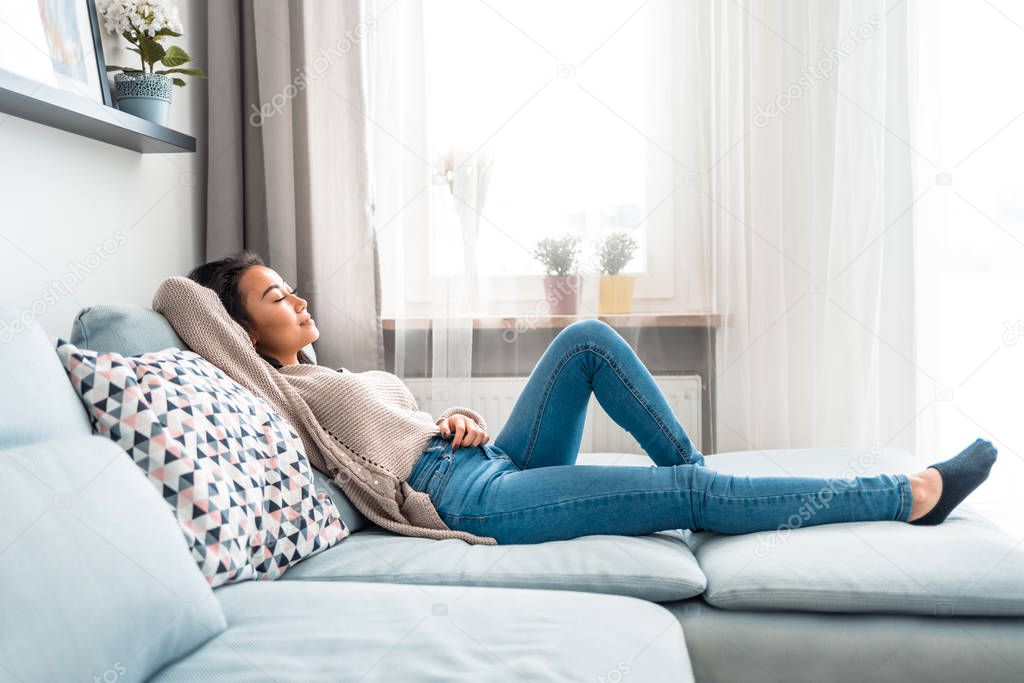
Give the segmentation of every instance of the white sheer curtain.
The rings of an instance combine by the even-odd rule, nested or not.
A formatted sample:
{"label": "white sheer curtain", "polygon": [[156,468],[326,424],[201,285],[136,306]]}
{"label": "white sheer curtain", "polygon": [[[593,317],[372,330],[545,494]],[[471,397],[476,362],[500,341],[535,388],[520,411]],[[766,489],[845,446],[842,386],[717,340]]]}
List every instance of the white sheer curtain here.
{"label": "white sheer curtain", "polygon": [[1020,304],[1024,281],[1024,203],[1020,189],[1020,151],[1024,145],[1024,90],[1007,84],[994,64],[1018,64],[1024,57],[1024,6],[1000,1],[978,5],[957,0],[937,0],[930,2],[911,1],[912,25],[918,35],[917,83],[913,151],[917,181],[926,188],[916,206],[920,282],[917,309],[920,363],[937,381],[922,383],[919,390],[918,451],[942,455],[956,452],[978,436],[991,440],[1001,452],[992,473],[971,499],[972,507],[989,511],[996,522],[1019,539],[1024,539],[1024,507],[1018,490],[1024,481],[1024,424],[1021,420],[1016,380],[1024,373],[1024,313]]}
{"label": "white sheer curtain", "polygon": [[[368,42],[369,58],[369,109],[375,225],[382,256],[383,285],[395,323],[395,375],[431,377],[431,405],[419,406],[435,415],[450,406],[469,404],[472,349],[472,311],[474,290],[464,278],[445,277],[443,287],[423,287],[416,281],[408,281],[416,259],[426,263],[441,242],[445,260],[431,266],[442,272],[464,262],[473,252],[464,250],[460,234],[453,231],[454,198],[444,176],[442,162],[434,154],[427,133],[426,72],[424,58],[423,3],[400,0],[369,0],[368,7],[377,24]],[[415,313],[429,312],[411,321],[407,295],[414,291],[422,300]]]}
{"label": "white sheer curtain", "polygon": [[908,147],[908,41],[905,3],[879,0],[831,0],[827,2],[699,2],[676,6],[677,45],[688,45],[683,68],[700,70],[676,106],[698,102],[705,115],[696,134],[704,144],[702,191],[707,201],[704,223],[709,234],[708,273],[714,308],[732,317],[720,335],[717,367],[719,450],[846,445],[914,447],[915,384],[923,375],[914,358],[913,298],[914,268],[912,219],[914,197]]}
{"label": "white sheer curtain", "polygon": [[[571,122],[538,120],[546,97],[562,96],[560,79],[535,90],[515,79],[522,70],[573,67],[571,97],[592,107],[577,119],[581,129],[598,131],[589,145],[630,168],[629,178],[600,189],[606,195],[635,182],[642,205],[635,233],[659,239],[635,263],[646,280],[633,309],[651,312],[713,312],[725,317],[705,369],[716,381],[718,450],[837,445],[914,447],[915,386],[922,374],[914,358],[912,187],[908,150],[900,140],[908,131],[908,37],[905,4],[897,0],[691,1],[652,0],[621,8],[621,19],[591,31],[586,48],[560,43],[571,16],[586,17],[588,4],[548,1],[548,21],[518,9],[522,3],[487,2],[490,19],[521,38],[522,50],[494,68],[520,98],[508,118],[475,121],[466,159],[482,145],[495,153],[497,186],[509,130],[530,124],[549,147],[538,163],[557,169],[562,160],[592,153],[585,145],[557,144],[558,136],[571,137]],[[378,26],[371,37],[370,76],[376,223],[383,261],[385,308],[396,314],[396,374],[433,371],[437,399],[448,406],[468,399],[474,311],[518,312],[465,266],[476,258],[461,222],[438,159],[449,135],[424,86],[433,82],[424,69],[424,13],[431,4],[383,0],[376,5]],[[433,323],[431,368],[416,367],[420,338],[401,321],[414,302],[416,312],[428,311]],[[494,227],[496,215],[538,217],[546,199],[537,191],[523,195],[515,214],[492,202],[477,206],[482,225]],[[451,274],[426,291],[416,291],[411,259],[444,259],[434,268]],[[649,348],[650,354],[669,361],[679,349]],[[457,41],[481,24],[467,23],[448,36]],[[490,93],[481,82],[466,79],[465,89]],[[521,259],[508,225],[502,238]],[[482,58],[467,38],[465,60]],[[596,314],[585,295],[580,316]],[[643,49],[620,52],[629,39]]]}

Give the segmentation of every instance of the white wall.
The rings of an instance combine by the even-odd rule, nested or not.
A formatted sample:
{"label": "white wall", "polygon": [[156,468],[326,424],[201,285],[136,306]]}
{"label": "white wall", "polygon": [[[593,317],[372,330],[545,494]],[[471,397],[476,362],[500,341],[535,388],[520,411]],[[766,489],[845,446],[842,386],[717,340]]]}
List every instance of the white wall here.
{"label": "white wall", "polygon": [[[196,154],[142,154],[0,113],[0,304],[42,324],[48,334],[66,337],[79,308],[97,303],[120,302],[149,305],[156,286],[168,275],[183,274],[201,260],[204,239],[205,203],[207,80],[187,78],[188,86],[174,89],[169,126],[197,138]],[[188,51],[197,66],[207,71],[205,2],[201,0],[171,0],[179,6],[185,34],[174,42]],[[108,46],[125,40],[103,33],[107,63],[134,65],[135,54]],[[0,332],[11,319],[6,314],[0,321]],[[66,285],[61,293],[53,282],[63,280]]]}

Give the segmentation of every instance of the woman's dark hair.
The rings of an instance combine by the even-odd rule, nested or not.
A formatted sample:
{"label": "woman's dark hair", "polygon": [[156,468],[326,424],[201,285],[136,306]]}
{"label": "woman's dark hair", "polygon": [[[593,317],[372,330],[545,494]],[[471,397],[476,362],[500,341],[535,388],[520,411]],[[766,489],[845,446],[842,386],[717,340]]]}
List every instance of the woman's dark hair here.
{"label": "woman's dark hair", "polygon": [[216,292],[228,314],[247,330],[252,330],[252,322],[245,309],[238,285],[241,276],[249,267],[266,265],[261,257],[253,252],[244,250],[235,255],[200,265],[187,274],[190,279]]}

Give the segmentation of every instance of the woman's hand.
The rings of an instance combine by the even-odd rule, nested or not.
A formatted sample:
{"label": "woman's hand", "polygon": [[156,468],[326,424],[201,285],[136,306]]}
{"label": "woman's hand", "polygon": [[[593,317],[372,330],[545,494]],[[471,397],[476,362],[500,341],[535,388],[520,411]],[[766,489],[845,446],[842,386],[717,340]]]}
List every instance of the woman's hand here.
{"label": "woman's hand", "polygon": [[447,439],[453,434],[452,447],[453,451],[461,447],[475,447],[489,442],[490,438],[472,418],[459,414],[454,414],[445,419],[441,419],[437,423],[440,428],[442,436]]}

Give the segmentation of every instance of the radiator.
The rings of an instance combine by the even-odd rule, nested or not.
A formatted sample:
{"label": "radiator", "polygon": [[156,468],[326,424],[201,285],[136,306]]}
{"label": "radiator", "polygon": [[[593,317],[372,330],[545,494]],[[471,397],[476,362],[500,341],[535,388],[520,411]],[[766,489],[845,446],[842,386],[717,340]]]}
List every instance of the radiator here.
{"label": "radiator", "polygon": [[[471,379],[468,400],[451,401],[444,389],[432,389],[430,379],[416,378],[403,380],[414,396],[420,408],[436,416],[452,405],[466,405],[481,414],[487,422],[492,441],[504,425],[527,381],[528,377],[491,377]],[[665,396],[672,410],[686,430],[698,450],[702,450],[701,427],[701,379],[699,375],[655,375],[655,381]],[[634,438],[607,415],[594,396],[591,396],[580,450],[584,453],[599,452],[630,453],[642,454],[643,450]],[[435,401],[431,396],[433,390]]]}

